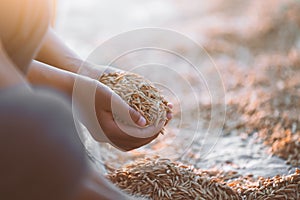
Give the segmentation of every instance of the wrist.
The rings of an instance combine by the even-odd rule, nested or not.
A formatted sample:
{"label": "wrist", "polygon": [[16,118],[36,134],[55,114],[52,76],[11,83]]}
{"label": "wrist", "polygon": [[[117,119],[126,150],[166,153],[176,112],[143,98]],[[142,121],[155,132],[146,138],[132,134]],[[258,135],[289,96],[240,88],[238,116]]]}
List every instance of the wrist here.
{"label": "wrist", "polygon": [[33,61],[29,68],[27,75],[27,78],[30,83],[34,85],[47,86],[57,89],[67,94],[67,95],[71,96],[73,91],[73,87],[77,74],[72,73],[64,70],[61,70],[43,63],[37,61]]}
{"label": "wrist", "polygon": [[102,65],[97,65],[87,62],[82,62],[82,64],[78,71],[77,70],[77,74],[81,75],[97,80],[99,80],[101,76],[107,69],[107,67]]}

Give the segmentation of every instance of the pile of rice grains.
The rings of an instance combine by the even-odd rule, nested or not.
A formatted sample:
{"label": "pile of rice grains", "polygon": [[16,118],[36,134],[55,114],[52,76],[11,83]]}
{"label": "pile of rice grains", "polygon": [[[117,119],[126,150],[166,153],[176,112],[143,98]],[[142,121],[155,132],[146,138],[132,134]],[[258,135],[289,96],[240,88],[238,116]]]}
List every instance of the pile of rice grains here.
{"label": "pile of rice grains", "polygon": [[[225,26],[214,27],[211,32],[208,32],[211,36],[205,46],[206,50],[213,56],[222,75],[226,90],[226,97],[228,101],[226,107],[226,113],[227,117],[224,129],[224,133],[236,132],[250,135],[256,135],[269,147],[271,153],[285,160],[289,164],[296,167],[300,167],[300,119],[299,115],[300,107],[300,51],[296,44],[299,39],[300,27],[300,6],[299,2],[291,0],[266,0],[263,7],[261,1],[257,0],[252,0],[250,4],[240,3],[235,2],[235,6],[245,6],[247,11],[237,18],[233,17],[228,20],[221,21]],[[252,24],[248,26],[236,26],[236,20],[240,20],[244,17]],[[248,56],[244,57],[246,61],[235,56],[240,53],[240,49],[244,49]],[[227,55],[229,61],[224,62],[216,60],[218,55]],[[202,114],[206,109],[208,119],[211,109],[209,105],[201,109]],[[251,20],[250,18],[255,16],[257,20]],[[229,4],[224,1],[223,5],[225,6]],[[229,25],[231,22],[235,27]]]}
{"label": "pile of rice grains", "polygon": [[[167,199],[201,199],[205,200],[222,199],[264,199],[262,200],[281,199],[300,199],[300,170],[297,169],[293,174],[287,175],[278,175],[272,178],[265,178],[261,177],[255,178],[251,175],[243,176],[234,171],[227,172],[215,170],[204,170],[196,169],[178,162],[174,162],[168,159],[154,157],[137,160],[118,169],[110,169],[110,172],[106,175],[108,179],[124,191],[136,197],[148,198],[156,200]],[[162,97],[160,93],[150,82],[135,74],[127,73],[111,73],[102,75],[100,81],[110,87],[130,105],[145,115],[148,124],[157,123],[162,120],[166,120],[166,113],[169,109],[167,105],[167,101]],[[252,105],[251,100],[247,99],[248,104],[236,107],[236,104],[229,104],[229,115],[233,108],[237,109],[236,113],[240,113],[251,115],[251,117],[243,117],[247,122],[249,127],[253,123],[260,123],[265,122],[274,125],[267,116],[272,116],[269,112],[263,113],[257,113],[261,106],[256,104]],[[230,131],[230,129],[239,129],[239,126],[243,126],[247,123],[239,120],[232,128],[225,124],[225,131]],[[287,152],[278,152],[277,155],[295,155],[294,153],[288,152],[298,148],[288,146]],[[290,136],[290,140],[293,140],[292,131],[288,131],[284,130],[279,132],[284,132]],[[277,137],[278,145],[284,143]],[[296,142],[291,142],[290,145],[300,145]],[[260,118],[253,118],[255,112]],[[279,126],[274,126],[274,129],[280,129]],[[284,141],[287,142],[287,137],[284,137]],[[272,139],[266,139],[267,142]],[[263,124],[259,126],[265,127]],[[255,124],[256,128],[259,125]],[[287,146],[282,144],[285,148]],[[299,156],[297,152],[296,156]]]}
{"label": "pile of rice grains", "polygon": [[[162,122],[167,122],[167,112],[171,110],[168,106],[168,103],[161,94],[161,91],[156,88],[150,81],[139,75],[134,73],[124,72],[114,72],[112,73],[105,73],[100,77],[99,81],[108,86],[126,102],[132,107],[139,112],[145,117],[146,121],[146,125],[156,125]],[[160,132],[163,133],[164,129]]]}
{"label": "pile of rice grains", "polygon": [[[227,108],[227,112],[228,120],[225,122],[224,131],[228,133],[236,131],[250,135],[257,135],[264,144],[270,147],[270,152],[286,161],[286,163],[296,167],[300,166],[300,119],[299,115],[300,107],[300,95],[299,90],[300,82],[299,78],[300,72],[299,64],[300,56],[299,52],[291,50],[286,57],[285,55],[270,56],[264,59],[264,63],[251,69],[241,73],[239,77],[247,77],[243,84],[237,81],[238,86],[232,90],[232,98],[228,97]],[[246,86],[247,91],[243,90]],[[259,70],[259,75],[256,74]]]}
{"label": "pile of rice grains", "polygon": [[[295,37],[299,33],[299,16],[300,4],[295,1],[266,1],[267,6],[261,6],[262,1],[256,0],[253,7],[250,11],[250,16],[261,15],[263,20],[254,20],[250,30],[246,29],[239,32],[227,24],[229,20],[225,20],[226,26],[221,26],[218,33],[211,37],[211,41],[215,41],[219,38],[225,38],[219,46],[224,49],[224,41],[228,42],[229,49],[225,49],[223,53],[228,56],[232,55],[232,62],[227,65],[221,62],[218,66],[221,72],[227,92],[226,113],[227,117],[224,128],[224,133],[229,134],[237,132],[248,137],[256,136],[265,144],[270,147],[270,153],[285,159],[287,163],[295,167],[300,167],[300,120],[299,116],[300,100],[300,53],[299,48],[294,47],[300,37]],[[271,178],[256,177],[249,175],[244,177],[233,171],[226,172],[213,170],[203,171],[177,162],[173,162],[167,159],[155,158],[149,158],[135,161],[118,169],[112,170],[106,177],[126,192],[135,196],[145,197],[151,199],[203,199],[207,200],[214,199],[245,199],[282,200],[287,199],[300,200],[300,170],[296,169],[294,173],[287,175],[278,175]],[[240,55],[240,49],[246,49],[249,54],[253,56],[253,64],[247,68],[240,67],[240,60],[234,62],[236,55]],[[208,42],[206,49],[216,58],[219,52],[209,48],[217,46]],[[210,105],[203,105],[200,112],[204,115],[207,110],[207,119],[211,110]],[[137,100],[132,106],[138,110],[147,111],[137,103],[143,100]],[[120,96],[127,96],[121,94],[122,89],[127,92],[128,88],[117,86],[122,88],[120,92],[116,91]],[[270,6],[276,9],[262,9],[258,11],[256,6],[263,8]],[[167,108],[163,100],[160,109]],[[148,120],[153,124],[153,119],[149,115]],[[229,31],[224,31],[224,27],[230,27]],[[112,80],[110,84],[114,85],[116,81]],[[131,90],[130,95],[137,91]],[[128,97],[127,102],[133,101]],[[218,31],[214,26],[214,32]],[[115,76],[123,76],[119,74]]]}
{"label": "pile of rice grains", "polygon": [[195,169],[191,166],[189,166],[179,163],[173,162],[168,159],[153,158],[139,159],[133,163],[127,165],[108,174],[107,178],[124,191],[134,196],[147,198],[156,200],[167,199],[178,199],[221,200],[225,199],[232,200],[252,199],[271,200],[275,199],[278,200],[284,199],[293,200],[300,199],[300,169],[293,174],[285,176],[276,176],[272,178],[264,178],[260,177],[256,180],[251,176],[243,177],[238,175],[233,171],[226,172],[218,171],[203,171]]}

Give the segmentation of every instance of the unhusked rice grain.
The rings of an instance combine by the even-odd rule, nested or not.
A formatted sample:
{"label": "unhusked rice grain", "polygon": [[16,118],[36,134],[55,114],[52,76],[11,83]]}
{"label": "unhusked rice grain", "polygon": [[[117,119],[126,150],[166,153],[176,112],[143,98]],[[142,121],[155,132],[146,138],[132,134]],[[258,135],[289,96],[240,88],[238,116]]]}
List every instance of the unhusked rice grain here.
{"label": "unhusked rice grain", "polygon": [[286,175],[278,175],[272,178],[266,178],[260,177],[256,180],[251,176],[241,176],[237,178],[236,173],[232,172],[228,173],[212,170],[201,170],[179,163],[170,161],[169,159],[153,158],[147,158],[138,160],[119,169],[113,171],[108,174],[107,178],[124,191],[132,195],[139,197],[144,197],[155,200],[168,199],[201,199],[210,200],[217,199],[221,200],[226,199],[232,200],[239,199],[244,200],[259,199],[263,200],[268,199],[282,200],[280,199],[295,200],[300,199],[300,170],[297,169],[294,174]]}
{"label": "unhusked rice grain", "polygon": [[240,199],[238,193],[233,190],[225,183],[219,182],[215,179],[211,178],[205,173],[199,173],[192,167],[177,163],[172,162],[168,159],[152,159],[148,158],[146,159],[142,159],[135,162],[113,172],[108,174],[107,177],[111,181],[126,192],[138,196],[147,197],[154,200],[169,199],[204,199],[208,200],[219,199]]}
{"label": "unhusked rice grain", "polygon": [[146,125],[158,124],[163,121],[167,121],[167,112],[171,110],[168,106],[168,103],[162,95],[160,91],[148,80],[141,76],[134,73],[124,72],[115,72],[113,73],[105,73],[100,77],[99,81],[111,88],[115,92],[126,102],[132,107],[139,112],[145,117],[146,121]]}

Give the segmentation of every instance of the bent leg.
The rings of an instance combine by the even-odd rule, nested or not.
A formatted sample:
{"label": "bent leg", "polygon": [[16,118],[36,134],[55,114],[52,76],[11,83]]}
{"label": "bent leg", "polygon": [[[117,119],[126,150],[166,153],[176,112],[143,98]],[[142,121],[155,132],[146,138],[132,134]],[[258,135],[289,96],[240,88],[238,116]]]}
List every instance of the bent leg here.
{"label": "bent leg", "polygon": [[0,159],[0,199],[19,200],[66,200],[72,198],[86,173],[87,167],[83,147],[77,134],[72,115],[71,108],[64,98],[60,97],[56,92],[39,90],[39,92],[22,92],[22,88],[5,91],[0,91]]}

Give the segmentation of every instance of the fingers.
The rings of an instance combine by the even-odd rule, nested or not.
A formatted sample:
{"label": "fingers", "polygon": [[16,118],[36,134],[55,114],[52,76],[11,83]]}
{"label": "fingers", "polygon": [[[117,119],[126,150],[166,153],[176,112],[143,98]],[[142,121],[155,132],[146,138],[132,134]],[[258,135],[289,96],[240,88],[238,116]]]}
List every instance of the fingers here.
{"label": "fingers", "polygon": [[172,103],[168,103],[167,105],[171,110],[173,108],[173,104]]}
{"label": "fingers", "polygon": [[157,125],[151,125],[147,127],[135,127],[117,120],[114,121],[114,122],[117,128],[121,130],[123,133],[127,133],[126,134],[136,138],[142,138],[140,139],[152,137],[157,134],[162,129],[164,125],[164,121],[161,122]]}
{"label": "fingers", "polygon": [[173,116],[172,112],[168,112],[167,115],[167,119],[170,120],[174,117]]}
{"label": "fingers", "polygon": [[171,120],[173,116],[172,112],[173,104],[172,103],[168,103],[167,106],[169,107],[171,111],[167,113],[167,119],[168,119],[166,123],[167,124],[169,120]]}
{"label": "fingers", "polygon": [[[99,85],[96,95],[96,112],[97,118],[101,128],[105,134],[107,138],[109,143],[121,149],[126,151],[134,149],[144,145],[150,142],[157,137],[159,133],[163,127],[165,122],[170,120],[172,117],[172,112],[167,112],[167,120],[161,122],[157,125],[152,125],[145,127],[146,123],[146,119],[137,111],[131,107],[118,95],[111,90],[104,86]],[[169,109],[173,108],[173,104],[168,104]]]}
{"label": "fingers", "polygon": [[[115,117],[121,121],[122,121],[127,124],[134,126],[139,125],[137,126],[144,127],[146,124],[146,119],[142,116],[143,115],[128,105],[120,96],[115,93],[109,88],[106,86],[102,84],[101,83],[98,89],[98,93],[95,95],[100,97],[96,99],[96,103],[101,102],[103,108],[107,111],[111,111]],[[172,117],[172,112],[168,112],[167,114],[167,118],[169,121]],[[168,106],[171,110],[173,108],[173,104],[169,103]]]}
{"label": "fingers", "polygon": [[[161,129],[157,130],[157,127],[153,128],[153,126],[150,126],[146,128],[133,127],[129,125],[126,125],[122,124],[120,128],[120,123],[116,123],[113,119],[111,113],[107,112],[106,113],[102,113],[100,117],[104,120],[100,120],[100,124],[103,130],[110,141],[111,144],[116,147],[124,151],[128,151],[142,146],[149,143],[150,142],[158,136],[158,134],[157,134],[160,130]],[[139,136],[134,138],[133,134]],[[145,137],[146,135],[150,135],[150,137]],[[127,132],[130,131],[132,132]]]}
{"label": "fingers", "polygon": [[118,120],[123,122],[126,124],[136,127],[137,125],[142,127],[146,125],[146,120],[139,112],[135,110],[131,107],[118,95],[114,93],[112,93],[111,100],[111,110],[113,114],[116,119],[114,119],[116,122],[117,118]]}
{"label": "fingers", "polygon": [[146,125],[146,119],[137,111],[130,107],[129,108],[129,113],[131,118],[137,125],[142,127]]}
{"label": "fingers", "polygon": [[115,73],[120,72],[118,73],[124,72],[124,71],[115,67],[110,66],[106,66],[105,74],[106,73]]}

